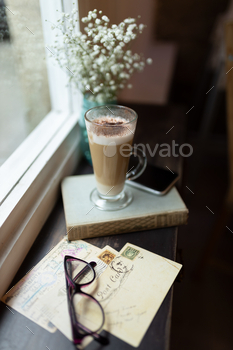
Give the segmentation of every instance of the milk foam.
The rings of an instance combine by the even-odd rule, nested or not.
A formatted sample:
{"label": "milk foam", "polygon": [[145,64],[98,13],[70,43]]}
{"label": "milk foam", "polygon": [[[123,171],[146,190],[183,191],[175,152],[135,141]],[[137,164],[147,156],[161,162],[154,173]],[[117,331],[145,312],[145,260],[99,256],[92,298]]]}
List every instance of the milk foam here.
{"label": "milk foam", "polygon": [[[115,116],[117,117],[104,116],[106,117],[101,117],[95,120],[95,124],[92,124],[88,131],[89,137],[90,142],[102,145],[118,145],[130,142],[134,136],[131,130],[132,126],[128,125],[124,125],[129,121],[119,117]],[[115,123],[115,125],[109,125],[105,123]],[[123,124],[116,124],[121,123]]]}

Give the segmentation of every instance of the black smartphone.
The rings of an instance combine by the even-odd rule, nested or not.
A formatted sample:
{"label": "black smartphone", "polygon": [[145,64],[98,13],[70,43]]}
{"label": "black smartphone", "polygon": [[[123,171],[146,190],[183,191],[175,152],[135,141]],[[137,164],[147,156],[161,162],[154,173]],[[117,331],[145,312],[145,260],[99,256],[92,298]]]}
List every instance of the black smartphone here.
{"label": "black smartphone", "polygon": [[162,168],[149,164],[147,164],[147,166],[145,170],[141,176],[135,180],[127,180],[126,183],[130,186],[135,187],[160,196],[165,195],[174,185],[178,180],[179,179],[179,175],[175,172],[172,170]]}

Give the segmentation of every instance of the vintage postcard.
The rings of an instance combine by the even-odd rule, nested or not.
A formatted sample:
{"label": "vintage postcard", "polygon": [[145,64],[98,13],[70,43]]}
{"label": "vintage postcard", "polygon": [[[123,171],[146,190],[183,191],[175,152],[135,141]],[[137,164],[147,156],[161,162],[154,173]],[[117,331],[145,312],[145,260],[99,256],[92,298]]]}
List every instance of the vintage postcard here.
{"label": "vintage postcard", "polygon": [[2,297],[2,301],[50,332],[55,332],[56,328],[44,314],[40,310],[36,305],[47,292],[55,286],[59,285],[60,281],[64,282],[65,277],[64,272],[64,256],[67,255],[78,257],[85,260],[90,256],[98,254],[101,250],[101,249],[81,240],[69,242],[65,236],[35,267],[31,270],[10,290]]}
{"label": "vintage postcard", "polygon": [[135,347],[139,345],[149,326],[182,266],[182,265],[129,243],[127,243],[113,260],[109,264],[96,285],[94,284],[88,287],[88,293],[90,293],[100,302],[104,309],[105,313],[105,322],[104,329]]}

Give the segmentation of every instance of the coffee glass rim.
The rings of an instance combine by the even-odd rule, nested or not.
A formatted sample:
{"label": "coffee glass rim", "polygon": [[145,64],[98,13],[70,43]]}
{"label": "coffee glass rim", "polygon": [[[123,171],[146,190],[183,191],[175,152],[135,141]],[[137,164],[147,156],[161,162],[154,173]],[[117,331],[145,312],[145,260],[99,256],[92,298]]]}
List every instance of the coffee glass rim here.
{"label": "coffee glass rim", "polygon": [[93,121],[88,119],[86,114],[93,110],[103,108],[107,106],[107,108],[110,107],[122,109],[126,109],[134,114],[135,116],[133,119],[123,124],[124,125],[128,125],[131,123],[136,121],[138,117],[138,115],[136,111],[131,108],[122,105],[118,105],[111,104],[107,105],[101,105],[90,108],[89,110],[85,112],[84,118],[89,122],[98,126],[109,128],[116,127],[120,128],[119,127],[122,125],[102,125],[94,122],[94,119]]}

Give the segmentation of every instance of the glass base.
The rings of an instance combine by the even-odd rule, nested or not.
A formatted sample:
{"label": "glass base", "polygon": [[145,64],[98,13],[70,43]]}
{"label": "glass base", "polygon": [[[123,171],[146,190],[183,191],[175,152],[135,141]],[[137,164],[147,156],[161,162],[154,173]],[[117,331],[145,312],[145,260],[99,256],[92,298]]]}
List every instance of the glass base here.
{"label": "glass base", "polygon": [[128,206],[131,202],[133,200],[133,196],[130,190],[126,189],[123,190],[119,195],[112,197],[103,196],[103,197],[99,194],[96,188],[91,192],[90,197],[91,201],[94,203],[96,208],[100,210],[109,211],[113,211],[122,209]]}

